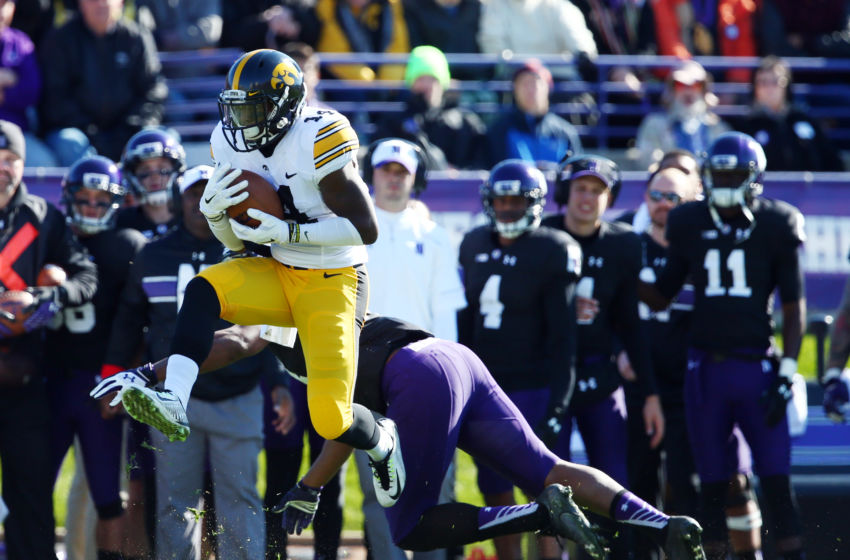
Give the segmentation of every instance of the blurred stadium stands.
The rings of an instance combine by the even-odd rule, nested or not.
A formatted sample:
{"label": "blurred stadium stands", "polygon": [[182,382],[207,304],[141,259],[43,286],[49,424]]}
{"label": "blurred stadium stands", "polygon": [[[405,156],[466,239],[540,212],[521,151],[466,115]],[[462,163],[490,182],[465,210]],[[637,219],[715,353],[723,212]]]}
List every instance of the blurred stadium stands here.
{"label": "blurred stadium stands", "polygon": [[[610,69],[625,66],[649,72],[671,68],[679,62],[676,57],[600,55],[595,61],[597,77],[596,81],[561,81],[554,86],[552,110],[575,122],[586,146],[603,151],[626,143],[635,136],[640,117],[658,108],[664,83],[658,79],[644,81],[642,91],[635,95],[621,82],[607,81]],[[227,70],[240,51],[233,49],[216,49],[208,51],[164,52],[160,55],[170,88],[174,93],[167,102],[165,123],[180,133],[185,141],[205,141],[218,119],[217,95],[222,87]],[[792,91],[795,100],[808,106],[812,116],[825,121],[828,135],[844,150],[850,149],[850,79],[850,60],[814,58],[789,58],[788,62],[796,75]],[[381,113],[401,111],[405,105],[392,95],[404,89],[403,83],[398,81],[357,82],[324,78],[319,85],[321,95],[333,97],[332,105],[351,119],[365,141],[373,130],[371,123]],[[453,81],[448,94],[460,98],[462,104],[478,113],[486,120],[500,110],[504,95],[511,91],[511,71],[525,58],[508,55],[502,56],[475,54],[446,54],[452,68],[469,67],[488,69],[493,78],[485,81]],[[723,102],[715,110],[724,118],[731,120],[748,112],[750,84],[715,80],[713,90]],[[320,53],[322,66],[350,62],[372,64],[406,62],[407,55],[372,53]],[[754,57],[699,57],[697,61],[719,76],[728,68],[756,68],[760,59]],[[178,77],[180,68],[187,65],[207,67],[209,73],[201,77]],[[551,55],[537,57],[550,67],[574,65],[572,58]],[[587,93],[595,101],[587,104]]]}

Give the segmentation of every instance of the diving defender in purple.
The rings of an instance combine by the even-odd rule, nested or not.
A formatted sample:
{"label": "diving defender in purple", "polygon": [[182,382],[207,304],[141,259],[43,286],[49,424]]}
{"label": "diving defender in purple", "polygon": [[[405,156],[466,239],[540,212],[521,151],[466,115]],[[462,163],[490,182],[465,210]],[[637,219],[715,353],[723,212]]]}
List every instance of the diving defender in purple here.
{"label": "diving defender in purple", "polygon": [[[457,447],[496,471],[533,497],[554,483],[572,486],[576,502],[622,523],[633,525],[662,543],[672,559],[703,559],[697,524],[688,518],[669,517],[633,495],[602,471],[562,460],[549,451],[476,355],[463,345],[439,339],[407,323],[387,317],[370,317],[361,332],[355,401],[395,420],[404,446],[408,481],[397,503],[386,511],[395,544],[410,551],[444,548],[526,531],[545,531],[552,527],[548,511],[537,503],[515,506],[480,507],[461,503],[438,504],[439,487]],[[323,452],[299,484],[318,487],[324,483],[322,473],[332,474],[345,460],[350,450],[332,459],[330,446],[339,446],[338,442],[326,442]],[[297,374],[303,362],[298,342],[293,349],[271,343],[271,348],[290,370]]]}

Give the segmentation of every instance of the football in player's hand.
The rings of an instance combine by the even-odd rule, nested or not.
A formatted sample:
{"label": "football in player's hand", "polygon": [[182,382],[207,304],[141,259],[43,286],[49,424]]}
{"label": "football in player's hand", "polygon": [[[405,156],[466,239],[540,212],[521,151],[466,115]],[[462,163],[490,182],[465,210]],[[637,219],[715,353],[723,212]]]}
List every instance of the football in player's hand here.
{"label": "football in player's hand", "polygon": [[32,294],[28,292],[20,290],[10,290],[0,293],[0,336],[10,337],[19,335],[26,332],[24,323],[29,316],[34,310],[32,306],[34,302],[34,298]]}
{"label": "football in player's hand", "polygon": [[243,192],[248,192],[249,196],[242,202],[227,209],[229,217],[244,225],[255,227],[259,225],[259,221],[248,216],[247,209],[255,208],[279,218],[284,219],[284,213],[282,204],[276,190],[273,185],[260,175],[243,169],[240,176],[234,180],[232,185],[247,179],[248,183]]}
{"label": "football in player's hand", "polygon": [[46,287],[58,286],[65,282],[67,278],[66,272],[60,266],[53,264],[46,264],[40,272],[37,278],[37,286]]}

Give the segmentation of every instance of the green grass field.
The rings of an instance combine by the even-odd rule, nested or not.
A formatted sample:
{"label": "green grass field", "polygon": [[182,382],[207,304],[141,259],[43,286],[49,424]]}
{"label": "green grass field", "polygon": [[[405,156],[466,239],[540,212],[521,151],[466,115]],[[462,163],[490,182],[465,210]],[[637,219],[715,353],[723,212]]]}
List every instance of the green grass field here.
{"label": "green grass field", "polygon": [[[363,517],[361,508],[362,498],[358,483],[356,467],[351,461],[346,471],[344,525],[344,530],[362,531]],[[477,489],[475,468],[470,457],[461,451],[457,453],[457,471],[456,494],[460,501],[478,505],[484,505],[481,496]],[[54,492],[54,502],[57,526],[64,526],[66,515],[66,501],[74,467],[73,452],[70,452],[64,462]],[[799,359],[799,371],[808,379],[814,379],[816,371],[816,342],[814,336],[808,335],[804,339]],[[265,490],[265,455],[260,453],[260,469],[258,488],[262,496]],[[492,554],[492,548],[489,544],[483,547],[488,554]]]}

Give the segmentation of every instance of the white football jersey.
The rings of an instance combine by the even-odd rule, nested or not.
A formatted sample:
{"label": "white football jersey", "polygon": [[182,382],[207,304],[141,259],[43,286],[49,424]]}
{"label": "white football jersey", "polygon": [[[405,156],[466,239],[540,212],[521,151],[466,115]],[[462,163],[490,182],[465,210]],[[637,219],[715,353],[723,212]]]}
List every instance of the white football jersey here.
{"label": "white football jersey", "polygon": [[[254,172],[266,178],[278,191],[287,219],[298,223],[316,222],[337,216],[323,203],[318,184],[327,174],[340,169],[349,162],[355,161],[359,145],[358,139],[347,118],[335,111],[307,106],[267,159],[260,150],[237,152],[228,144],[219,122],[211,136],[211,151],[214,161],[228,161],[233,167]],[[315,269],[339,268],[367,262],[366,246],[323,246],[298,243],[294,244],[271,244],[273,258],[287,265]]]}

